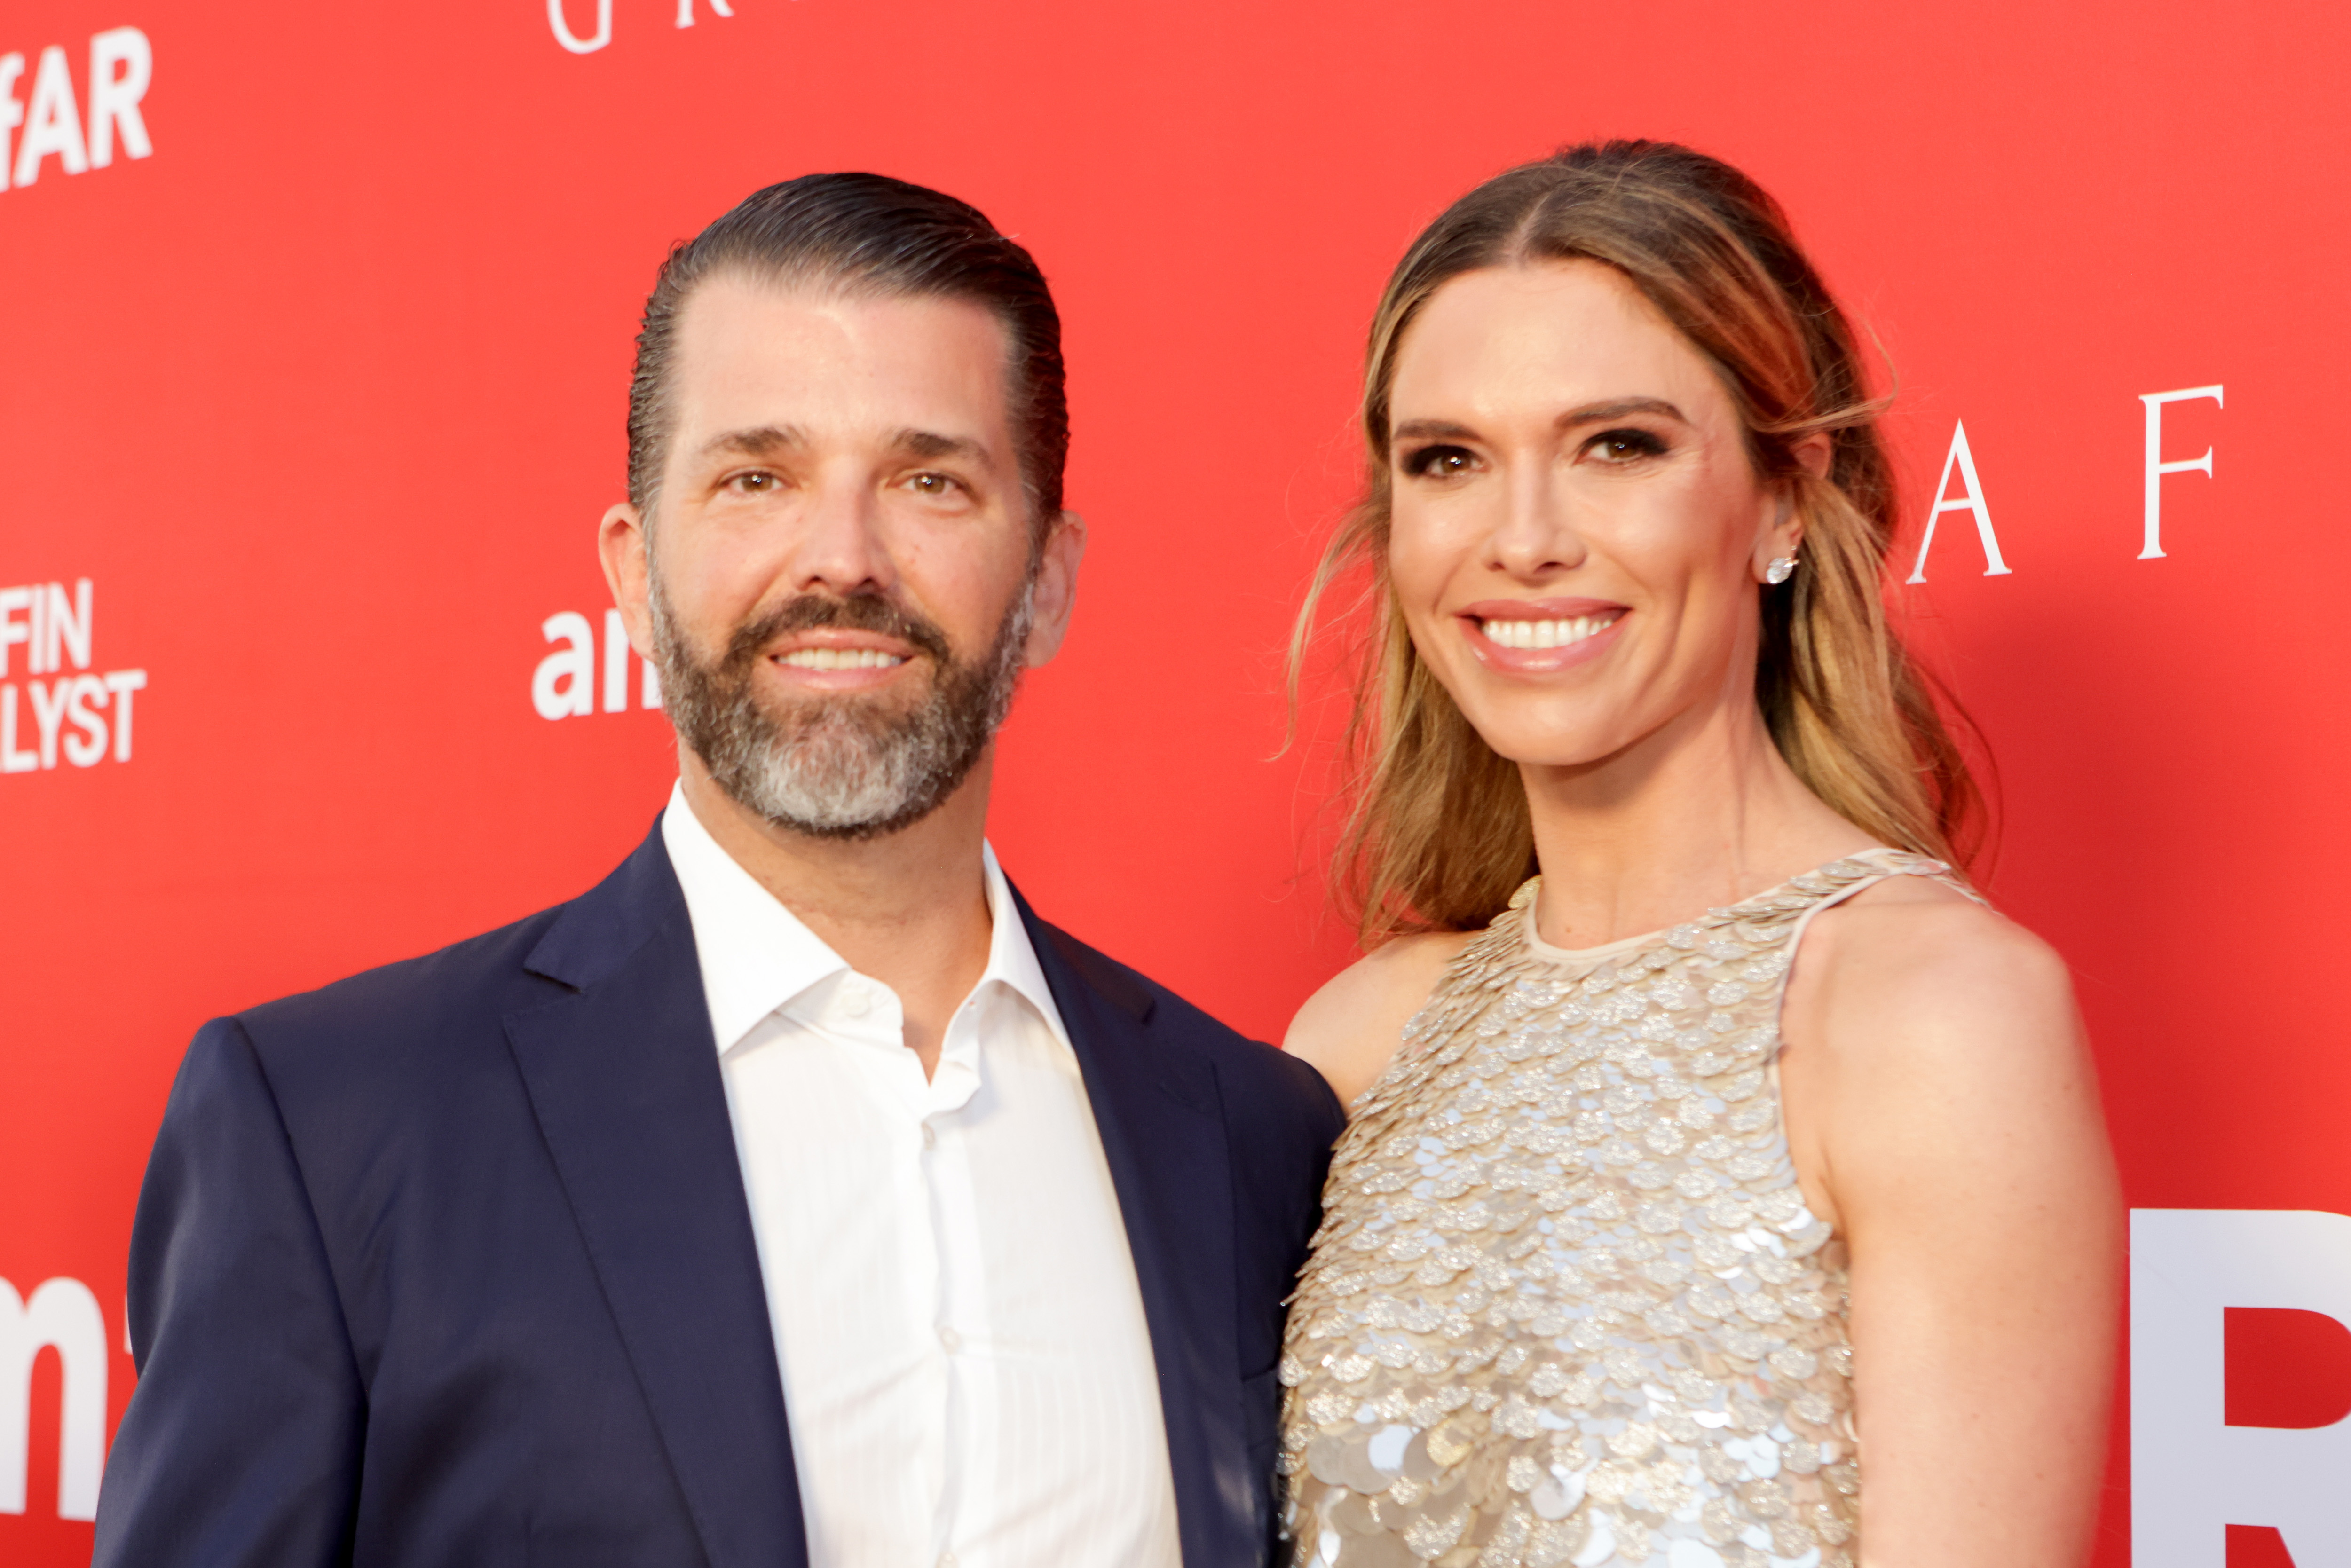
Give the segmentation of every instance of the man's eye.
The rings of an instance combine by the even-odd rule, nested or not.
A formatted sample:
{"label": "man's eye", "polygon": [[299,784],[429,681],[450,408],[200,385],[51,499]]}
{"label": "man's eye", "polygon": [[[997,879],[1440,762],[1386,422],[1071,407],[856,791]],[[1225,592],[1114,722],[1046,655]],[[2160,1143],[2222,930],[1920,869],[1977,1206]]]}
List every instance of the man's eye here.
{"label": "man's eye", "polygon": [[731,487],[747,494],[760,494],[771,491],[778,486],[777,476],[764,472],[753,472],[736,476],[728,482]]}
{"label": "man's eye", "polygon": [[960,486],[951,476],[935,473],[923,473],[913,476],[907,483],[919,494],[929,497],[946,497]]}
{"label": "man's eye", "polygon": [[1604,432],[1592,438],[1585,449],[1606,462],[1624,463],[1663,455],[1667,449],[1665,444],[1650,432],[1637,429],[1622,429]]}
{"label": "man's eye", "polygon": [[1416,476],[1447,478],[1468,473],[1475,467],[1475,456],[1463,448],[1447,445],[1436,445],[1420,449],[1408,455],[1405,465],[1407,472]]}

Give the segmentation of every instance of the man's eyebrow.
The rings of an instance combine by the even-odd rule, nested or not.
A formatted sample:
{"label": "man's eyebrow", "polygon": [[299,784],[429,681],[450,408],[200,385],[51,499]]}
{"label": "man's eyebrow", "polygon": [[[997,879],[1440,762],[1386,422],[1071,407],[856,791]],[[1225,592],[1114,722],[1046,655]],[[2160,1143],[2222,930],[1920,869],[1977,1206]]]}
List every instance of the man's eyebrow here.
{"label": "man's eyebrow", "polygon": [[805,444],[805,435],[796,426],[761,426],[723,433],[705,442],[701,449],[704,455],[729,455],[757,458],[768,456]]}
{"label": "man's eyebrow", "polygon": [[[1556,423],[1562,429],[1642,413],[1661,414],[1687,424],[1687,419],[1674,403],[1656,398],[1632,397],[1583,405],[1567,412]],[[1477,438],[1479,433],[1472,428],[1454,422],[1430,419],[1414,419],[1396,425],[1391,440],[1461,440]]]}
{"label": "man's eyebrow", "polygon": [[906,455],[924,460],[956,459],[970,463],[987,472],[994,473],[996,465],[993,456],[985,444],[978,440],[908,427],[897,433],[893,442],[893,449]]}

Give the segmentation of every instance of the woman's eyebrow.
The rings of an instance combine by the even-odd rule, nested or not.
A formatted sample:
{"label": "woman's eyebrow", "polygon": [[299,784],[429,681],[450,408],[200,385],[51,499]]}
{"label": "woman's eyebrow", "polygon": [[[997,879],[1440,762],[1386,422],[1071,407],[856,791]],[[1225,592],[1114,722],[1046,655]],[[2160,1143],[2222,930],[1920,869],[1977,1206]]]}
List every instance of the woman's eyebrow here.
{"label": "woman's eyebrow", "polygon": [[[1555,423],[1562,430],[1641,413],[1667,416],[1683,423],[1690,423],[1677,406],[1665,400],[1647,397],[1631,397],[1583,405],[1562,414]],[[1412,419],[1395,425],[1391,435],[1391,441],[1477,439],[1477,431],[1456,422],[1434,419]]]}
{"label": "woman's eyebrow", "polygon": [[1610,420],[1638,413],[1662,414],[1685,423],[1690,423],[1677,406],[1664,400],[1646,397],[1634,397],[1585,405],[1563,414],[1557,423],[1560,428]]}
{"label": "woman's eyebrow", "polygon": [[1395,426],[1390,438],[1396,441],[1422,439],[1475,439],[1476,432],[1465,425],[1439,420],[1415,419]]}

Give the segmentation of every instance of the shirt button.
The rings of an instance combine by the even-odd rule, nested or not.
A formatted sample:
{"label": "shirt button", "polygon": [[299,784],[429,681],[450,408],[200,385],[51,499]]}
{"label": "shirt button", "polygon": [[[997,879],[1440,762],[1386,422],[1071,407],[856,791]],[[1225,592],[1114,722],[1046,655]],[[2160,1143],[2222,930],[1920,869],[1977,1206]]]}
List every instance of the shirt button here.
{"label": "shirt button", "polygon": [[941,1344],[947,1353],[952,1354],[959,1351],[962,1342],[961,1337],[957,1332],[950,1326],[942,1325],[939,1329],[938,1334]]}
{"label": "shirt button", "polygon": [[841,998],[841,1010],[852,1018],[862,1018],[870,1012],[872,1006],[871,1000],[862,988],[852,984],[844,989]]}
{"label": "shirt button", "polygon": [[957,1560],[955,1554],[950,1552],[942,1554],[938,1562],[937,1568],[957,1568]]}
{"label": "shirt button", "polygon": [[935,1149],[936,1145],[936,1134],[933,1125],[926,1122],[922,1125],[921,1132],[922,1142],[925,1149]]}

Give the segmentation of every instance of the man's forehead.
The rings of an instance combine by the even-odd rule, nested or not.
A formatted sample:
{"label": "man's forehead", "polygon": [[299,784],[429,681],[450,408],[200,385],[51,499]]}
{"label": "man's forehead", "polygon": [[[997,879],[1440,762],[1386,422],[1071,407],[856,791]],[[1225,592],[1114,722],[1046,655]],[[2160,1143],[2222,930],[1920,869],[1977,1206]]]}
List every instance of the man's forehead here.
{"label": "man's forehead", "polygon": [[907,431],[1008,448],[1006,369],[1008,348],[1002,324],[985,308],[965,299],[775,283],[721,275],[695,290],[681,311],[673,390],[684,449],[730,432],[774,431],[804,444],[846,435],[894,441]]}

